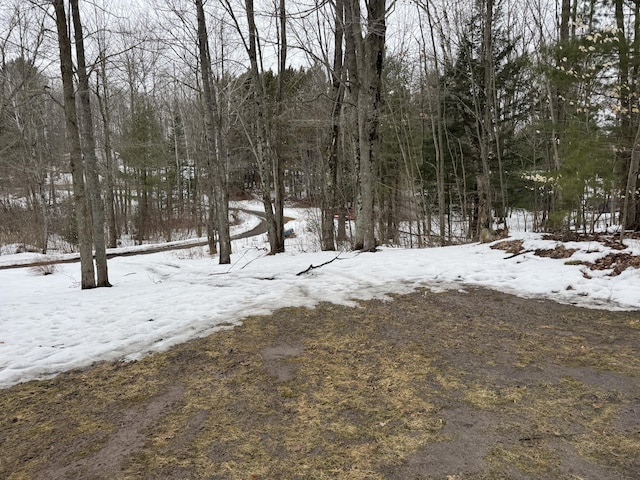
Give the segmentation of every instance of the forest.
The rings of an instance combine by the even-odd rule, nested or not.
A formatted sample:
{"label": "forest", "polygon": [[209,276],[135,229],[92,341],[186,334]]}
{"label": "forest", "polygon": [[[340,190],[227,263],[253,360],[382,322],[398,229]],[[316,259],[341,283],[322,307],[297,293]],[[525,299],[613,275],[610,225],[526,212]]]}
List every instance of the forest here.
{"label": "forest", "polygon": [[372,251],[380,244],[418,247],[493,240],[508,232],[512,212],[529,211],[529,231],[590,233],[607,227],[621,235],[640,230],[640,2],[631,0],[320,0],[274,1],[140,0],[136,2],[72,0],[5,0],[0,9],[0,244],[45,253],[55,250],[80,251],[83,289],[109,285],[105,250],[128,241],[138,244],[204,236],[221,263],[230,263],[232,201],[257,198],[263,203],[271,254],[285,251],[283,206],[290,202],[318,210],[316,230],[322,250],[352,249]]}

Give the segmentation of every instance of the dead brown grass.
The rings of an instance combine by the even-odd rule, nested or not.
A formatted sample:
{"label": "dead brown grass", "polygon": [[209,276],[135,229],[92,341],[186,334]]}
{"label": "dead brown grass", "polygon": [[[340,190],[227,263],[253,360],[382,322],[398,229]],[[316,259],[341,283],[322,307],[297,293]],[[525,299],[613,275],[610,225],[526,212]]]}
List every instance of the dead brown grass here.
{"label": "dead brown grass", "polygon": [[[96,479],[186,478],[193,479],[264,479],[549,478],[565,478],[591,471],[599,478],[631,479],[639,471],[640,421],[633,425],[631,412],[639,407],[640,350],[637,339],[640,314],[589,311],[479,290],[469,294],[420,292],[388,302],[370,301],[355,309],[325,304],[314,310],[287,308],[269,317],[248,318],[242,327],[209,336],[132,363],[101,364],[87,370],[65,373],[52,380],[23,384],[0,392],[0,406],[5,414],[0,421],[0,477],[11,479],[69,478]],[[478,459],[468,460],[469,445],[474,445]],[[443,446],[450,455],[438,454]]]}
{"label": "dead brown grass", "polygon": [[523,240],[517,239],[506,240],[495,243],[490,246],[491,249],[498,249],[516,255],[524,250],[524,244]]}
{"label": "dead brown grass", "polygon": [[579,249],[567,249],[564,245],[560,244],[552,249],[536,249],[533,253],[537,256],[555,259],[563,259],[571,257]]}

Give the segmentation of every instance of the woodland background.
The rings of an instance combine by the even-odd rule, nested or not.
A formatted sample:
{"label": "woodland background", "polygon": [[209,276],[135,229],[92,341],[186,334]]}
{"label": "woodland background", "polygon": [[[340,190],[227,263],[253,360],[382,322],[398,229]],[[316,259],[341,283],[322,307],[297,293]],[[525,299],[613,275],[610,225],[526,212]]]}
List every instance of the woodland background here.
{"label": "woodland background", "polygon": [[[84,288],[109,285],[105,260],[102,268],[100,251],[127,242],[156,242],[205,235],[222,263],[229,262],[229,199],[259,197],[265,206],[271,253],[284,251],[283,203],[295,202],[318,208],[317,230],[323,250],[346,248],[373,250],[379,243],[416,247],[492,239],[509,228],[508,217],[515,208],[532,212],[530,230],[593,232],[596,228],[613,227],[619,232],[640,230],[638,177],[640,129],[640,2],[636,0],[416,0],[258,1],[147,0],[135,2],[6,0],[0,8],[0,245],[41,251],[81,249]],[[94,277],[92,250],[96,252],[97,281]]]}

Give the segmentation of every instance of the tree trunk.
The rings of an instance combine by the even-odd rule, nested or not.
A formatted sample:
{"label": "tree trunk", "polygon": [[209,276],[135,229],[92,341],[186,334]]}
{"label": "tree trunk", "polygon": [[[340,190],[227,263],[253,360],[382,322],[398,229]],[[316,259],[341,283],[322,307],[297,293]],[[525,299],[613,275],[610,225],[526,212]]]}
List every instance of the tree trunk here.
{"label": "tree trunk", "polygon": [[360,183],[360,164],[359,121],[357,103],[361,88],[359,66],[362,48],[362,36],[360,6],[358,0],[344,0],[344,25],[345,47],[344,62],[345,72],[345,86],[349,95],[348,101],[345,102],[349,126],[348,130],[353,151],[353,161],[352,196],[351,201],[356,217],[356,226],[353,241],[353,248],[358,249],[364,244],[363,235],[363,229],[356,227],[362,214],[361,193],[359,187]]}
{"label": "tree trunk", "polygon": [[358,214],[356,221],[356,248],[365,251],[376,251],[374,204],[374,168],[378,161],[380,148],[379,139],[380,109],[386,28],[386,0],[367,0],[367,32],[363,39],[358,0],[348,0],[348,12],[350,32],[347,38],[347,42],[353,42],[353,46],[347,48],[355,57],[355,61],[348,64],[352,70],[355,65],[356,71],[349,71],[350,79],[353,77],[357,102],[358,144],[359,151]]}
{"label": "tree trunk", "polygon": [[46,255],[48,247],[49,231],[49,209],[45,193],[44,178],[40,178],[38,182],[38,191],[40,199],[40,205],[43,225],[42,228],[42,243],[41,254]]}
{"label": "tree trunk", "polygon": [[117,247],[118,231],[116,225],[116,218],[114,192],[114,174],[115,168],[111,140],[111,129],[110,125],[111,121],[106,72],[106,60],[104,52],[100,51],[100,68],[97,79],[101,78],[101,88],[99,79],[96,89],[96,94],[103,123],[104,137],[104,148],[106,164],[105,181],[105,204],[106,208],[108,237],[107,245],[110,249]]}
{"label": "tree trunk", "polygon": [[81,266],[81,289],[87,289],[96,287],[92,254],[92,238],[89,208],[85,190],[83,161],[78,126],[73,79],[73,68],[71,42],[68,34],[66,13],[63,0],[53,0],[55,11],[62,79],[63,83],[65,120],[69,145],[74,195],[75,211]]}
{"label": "tree trunk", "polygon": [[255,22],[255,16],[253,0],[245,1],[249,35],[248,48],[248,54],[250,62],[250,73],[255,120],[255,145],[254,152],[258,164],[262,194],[262,198],[265,210],[270,248],[270,254],[276,254],[284,251],[284,236],[282,219],[278,218],[281,212],[276,206],[275,211],[271,196],[272,181],[274,189],[280,188],[278,181],[273,178],[274,173],[278,176],[280,168],[272,168],[277,165],[275,158],[276,153],[271,142],[271,130],[268,124],[266,108],[266,93],[258,62],[257,30]]}
{"label": "tree trunk", "polygon": [[78,0],[70,0],[74,29],[77,64],[79,109],[81,146],[84,159],[85,173],[92,214],[93,236],[93,242],[95,249],[95,255],[97,279],[96,287],[110,287],[107,263],[104,226],[104,207],[101,195],[97,167],[96,146],[93,128],[93,121],[90,103],[90,90],[85,58],[83,33],[78,4]]}
{"label": "tree trunk", "polygon": [[[632,115],[630,100],[636,94],[634,82],[637,73],[638,59],[631,57],[630,47],[625,30],[624,2],[620,0],[615,0],[615,13],[618,32],[618,47],[620,98],[620,115],[619,119],[622,138],[626,145],[631,144],[631,152],[627,151],[624,160],[625,165],[629,165],[627,171],[626,186],[622,216],[623,231],[627,229],[640,230],[640,204],[637,191],[639,162],[637,144],[639,139],[640,129],[633,139],[631,118],[635,118],[637,123],[637,115]],[[637,51],[640,26],[638,22],[640,3],[636,2],[634,42],[634,50],[633,55],[637,56],[640,52]],[[633,59],[634,65],[633,70],[631,64]],[[634,71],[631,77],[630,70]]]}
{"label": "tree trunk", "polygon": [[358,98],[358,129],[360,152],[359,176],[360,180],[359,190],[360,194],[360,214],[356,222],[356,228],[361,232],[357,237],[361,239],[362,244],[355,247],[365,251],[374,251],[376,247],[375,236],[374,195],[374,167],[377,137],[377,128],[373,108],[374,100],[369,91],[361,92]]}
{"label": "tree trunk", "polygon": [[479,202],[478,231],[478,239],[484,242],[492,239],[492,206],[489,158],[492,144],[493,118],[493,90],[494,78],[493,49],[493,12],[494,0],[486,0],[485,22],[483,36],[483,47],[482,52],[483,58],[484,80],[483,84],[484,98],[483,112],[479,129],[481,142],[480,149],[482,168],[477,180]]}
{"label": "tree trunk", "polygon": [[626,229],[636,230],[640,230],[640,203],[637,197],[638,180],[640,173],[640,152],[638,149],[638,144],[640,141],[640,124],[639,126],[633,144],[625,192],[624,193],[624,201],[622,215],[621,240]]}
{"label": "tree trunk", "polygon": [[[632,47],[632,54],[630,54],[629,64],[631,72],[631,82],[629,86],[631,96],[638,99],[638,85],[640,81],[640,1],[636,1],[634,7],[634,21],[633,25],[634,29]],[[636,193],[636,222],[635,229],[640,231],[640,202]],[[635,152],[636,156],[634,159],[632,155],[632,162],[636,162],[635,166],[636,174],[635,180],[636,184],[636,191],[637,193],[637,185],[639,172],[638,165],[639,160],[637,156],[640,152]],[[640,119],[637,114],[633,116],[640,129]],[[637,151],[637,139],[634,145]]]}
{"label": "tree trunk", "polygon": [[219,247],[219,264],[230,264],[231,244],[229,227],[228,198],[226,164],[221,160],[220,147],[220,122],[218,116],[218,105],[216,94],[213,90],[213,79],[205,17],[202,0],[196,0],[198,27],[198,42],[202,81],[206,110],[205,115],[206,135],[208,148],[209,172],[213,186],[213,200],[215,204],[215,213],[217,226]]}
{"label": "tree trunk", "polygon": [[[428,18],[431,44],[434,54],[434,66],[436,75],[434,79],[435,90],[435,94],[428,97],[431,104],[431,111],[436,113],[430,115],[431,121],[432,133],[436,159],[437,196],[438,200],[440,242],[443,246],[446,242],[445,231],[445,211],[446,207],[445,190],[445,179],[444,158],[445,154],[444,141],[444,125],[445,121],[443,113],[442,102],[442,95],[440,85],[440,68],[436,44],[434,36],[434,23],[429,6],[429,2],[425,2],[425,7]],[[425,73],[427,77],[428,75],[425,59]],[[435,103],[435,109],[432,107]]]}
{"label": "tree trunk", "polygon": [[561,44],[569,40],[569,29],[571,17],[571,0],[562,0],[561,9],[560,39]]}
{"label": "tree trunk", "polygon": [[286,12],[286,4],[285,0],[279,0],[279,28],[280,36],[278,52],[279,60],[278,79],[276,99],[276,129],[275,136],[276,140],[273,158],[273,179],[274,199],[273,203],[277,252],[285,252],[284,225],[284,198],[285,194],[284,185],[284,169],[280,147],[283,143],[280,138],[283,132],[284,124],[283,119],[284,89],[286,77],[287,43]]}
{"label": "tree trunk", "polygon": [[[344,34],[344,0],[336,0],[335,9],[334,54],[333,64],[331,72],[332,82],[332,97],[333,102],[331,114],[331,134],[329,146],[326,153],[323,171],[322,196],[321,248],[326,251],[335,250],[334,214],[338,212],[336,202],[337,196],[338,148],[341,132],[341,115],[344,96],[343,77],[343,54],[342,45]],[[339,211],[339,221],[344,232],[344,212]]]}

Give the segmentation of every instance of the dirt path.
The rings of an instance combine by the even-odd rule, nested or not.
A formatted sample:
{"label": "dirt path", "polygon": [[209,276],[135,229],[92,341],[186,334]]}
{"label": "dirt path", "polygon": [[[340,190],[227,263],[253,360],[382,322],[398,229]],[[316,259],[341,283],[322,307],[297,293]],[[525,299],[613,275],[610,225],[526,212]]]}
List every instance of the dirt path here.
{"label": "dirt path", "polygon": [[465,292],[418,292],[388,301],[362,302],[360,309],[324,304],[315,309],[282,309],[271,316],[248,318],[241,327],[199,339],[133,363],[108,363],[0,391],[0,478],[15,479],[421,479],[569,479],[628,480],[640,478],[640,312],[616,313],[577,308],[546,301],[519,298],[476,288]]}

